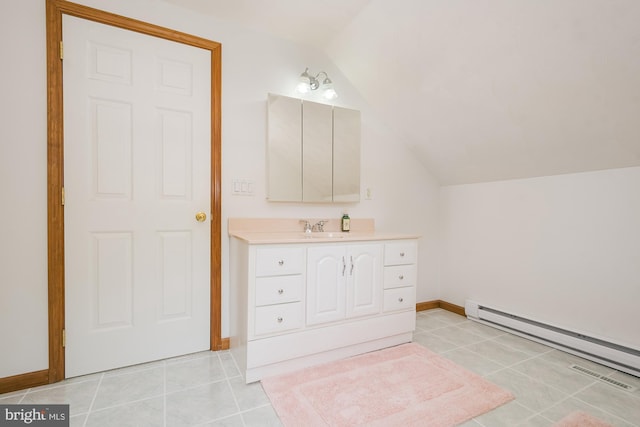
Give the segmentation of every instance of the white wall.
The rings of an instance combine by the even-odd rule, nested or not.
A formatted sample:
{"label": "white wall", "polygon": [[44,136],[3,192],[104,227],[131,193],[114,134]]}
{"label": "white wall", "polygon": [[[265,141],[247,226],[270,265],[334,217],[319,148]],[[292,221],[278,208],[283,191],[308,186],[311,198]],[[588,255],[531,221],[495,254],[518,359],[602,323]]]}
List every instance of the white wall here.
{"label": "white wall", "polygon": [[45,1],[31,0],[22,2],[5,2],[0,5],[0,54],[3,60],[0,82],[0,218],[0,349],[0,377],[47,368],[48,364],[47,320],[47,301],[46,160],[46,108]]}
{"label": "white wall", "polygon": [[[339,71],[323,53],[207,18],[155,0],[82,0],[76,2],[221,42],[223,55],[222,131],[223,141],[222,165],[223,253],[222,290],[223,294],[222,335],[226,337],[228,329],[228,244],[226,222],[229,217],[340,217],[346,206],[352,217],[375,217],[379,230],[418,233],[424,236],[420,243],[419,301],[437,299],[435,252],[437,184],[429,174],[404,147],[402,138],[394,134],[363,100]],[[46,227],[46,89],[44,0],[24,0],[0,5],[0,52],[3,58],[12,58],[3,65],[0,138],[0,198],[3,202],[0,212],[0,342],[4,343],[0,357],[0,378],[47,368],[47,276]],[[305,68],[328,71],[340,96],[335,104],[362,110],[362,186],[372,188],[373,199],[350,205],[269,204],[265,199],[266,95],[270,92],[292,96],[297,77]],[[255,195],[251,197],[231,196],[231,181],[236,178],[249,179],[256,183]]]}
{"label": "white wall", "polygon": [[468,299],[565,328],[608,339],[640,349],[639,325],[640,277],[640,167],[528,179],[443,187],[441,191],[442,241],[441,298],[460,306]]}

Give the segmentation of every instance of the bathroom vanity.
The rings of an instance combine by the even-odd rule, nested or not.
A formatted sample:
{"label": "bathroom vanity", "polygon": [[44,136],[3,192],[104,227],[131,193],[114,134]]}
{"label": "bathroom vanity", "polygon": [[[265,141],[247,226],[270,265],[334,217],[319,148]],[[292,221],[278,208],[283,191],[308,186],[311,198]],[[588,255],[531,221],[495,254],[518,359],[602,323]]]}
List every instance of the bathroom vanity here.
{"label": "bathroom vanity", "polygon": [[[266,377],[411,341],[415,324],[415,292],[417,272],[417,236],[388,233],[375,233],[372,220],[352,221],[352,232],[332,231],[305,233],[298,220],[230,219],[230,344],[231,350],[247,383]],[[330,222],[328,230],[339,227],[337,219],[334,228]]]}

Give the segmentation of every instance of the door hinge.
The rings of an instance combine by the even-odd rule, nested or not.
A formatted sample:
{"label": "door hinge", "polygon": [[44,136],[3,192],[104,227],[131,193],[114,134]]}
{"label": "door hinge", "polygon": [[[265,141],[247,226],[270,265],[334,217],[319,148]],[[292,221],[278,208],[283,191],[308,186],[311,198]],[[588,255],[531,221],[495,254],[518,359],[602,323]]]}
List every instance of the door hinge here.
{"label": "door hinge", "polygon": [[63,329],[62,332],[62,346],[63,348],[66,347],[66,329]]}
{"label": "door hinge", "polygon": [[59,51],[60,55],[60,59],[63,60],[64,58],[64,48],[63,41],[60,41]]}
{"label": "door hinge", "polygon": [[61,203],[63,207],[65,204],[65,189],[66,188],[62,187],[61,194]]}

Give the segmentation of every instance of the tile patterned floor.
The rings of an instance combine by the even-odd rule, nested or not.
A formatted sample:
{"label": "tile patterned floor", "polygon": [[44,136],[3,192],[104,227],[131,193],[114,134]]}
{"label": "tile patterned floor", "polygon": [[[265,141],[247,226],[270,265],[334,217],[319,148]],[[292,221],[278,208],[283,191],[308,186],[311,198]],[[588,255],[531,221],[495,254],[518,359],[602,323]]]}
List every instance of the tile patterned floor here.
{"label": "tile patterned floor", "polygon": [[[471,321],[447,311],[437,309],[418,313],[415,341],[509,390],[516,396],[515,400],[462,425],[466,427],[547,427],[575,410],[585,411],[617,427],[640,426],[640,379],[545,346]],[[0,404],[17,403],[70,403],[72,427],[116,427],[139,426],[162,427],[203,426],[281,426],[279,420],[259,383],[245,385],[229,351],[206,352],[67,380],[56,384],[0,395]],[[635,392],[624,391],[567,368],[575,362],[599,373],[637,387]]]}

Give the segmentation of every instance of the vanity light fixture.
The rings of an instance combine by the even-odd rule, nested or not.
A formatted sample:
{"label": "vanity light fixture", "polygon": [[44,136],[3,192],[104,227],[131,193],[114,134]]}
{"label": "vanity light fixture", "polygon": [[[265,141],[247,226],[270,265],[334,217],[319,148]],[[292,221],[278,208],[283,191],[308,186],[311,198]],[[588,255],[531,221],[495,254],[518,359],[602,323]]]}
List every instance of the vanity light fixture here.
{"label": "vanity light fixture", "polygon": [[[296,90],[300,93],[304,94],[314,90],[321,89],[323,97],[330,100],[339,97],[333,87],[333,84],[326,72],[322,71],[314,76],[311,75],[307,66],[304,72],[300,75],[299,82]],[[320,76],[325,76],[321,84],[320,80]]]}

